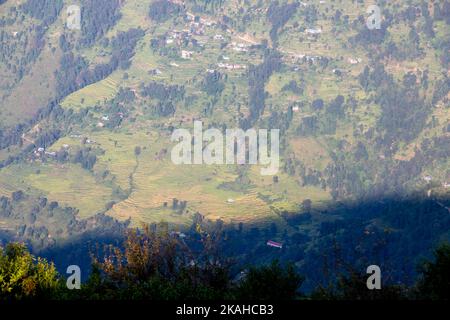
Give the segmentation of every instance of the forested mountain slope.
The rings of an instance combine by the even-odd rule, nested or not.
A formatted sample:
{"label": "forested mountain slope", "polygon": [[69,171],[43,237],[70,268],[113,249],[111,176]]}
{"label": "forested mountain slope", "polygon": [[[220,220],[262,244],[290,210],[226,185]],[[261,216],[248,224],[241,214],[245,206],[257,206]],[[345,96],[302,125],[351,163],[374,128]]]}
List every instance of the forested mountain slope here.
{"label": "forested mountain slope", "polygon": [[[7,238],[26,240],[38,249],[53,248],[64,241],[101,228],[100,220],[107,224],[106,234],[130,226],[167,221],[175,228],[187,229],[200,220],[214,226],[223,222],[230,230],[230,242],[246,239],[248,252],[257,255],[265,250],[265,242],[269,237],[292,245],[282,256],[303,266],[310,261],[317,261],[316,250],[330,248],[335,237],[350,249],[358,246],[355,239],[377,231],[390,233],[388,255],[400,254],[398,249],[414,237],[423,244],[403,253],[414,260],[439,241],[449,237],[450,137],[449,71],[450,55],[450,1],[377,1],[381,14],[380,29],[367,27],[367,9],[373,1],[355,1],[171,0],[8,0],[0,2],[0,232]],[[178,128],[192,129],[194,121],[202,121],[204,128],[280,129],[280,171],[274,176],[262,176],[258,165],[175,165],[171,160],[171,133]],[[68,6],[77,4],[81,10],[80,30],[67,28]],[[241,250],[236,243],[228,246],[232,255]],[[429,229],[419,229],[417,218]],[[348,260],[359,259],[347,252]]]}

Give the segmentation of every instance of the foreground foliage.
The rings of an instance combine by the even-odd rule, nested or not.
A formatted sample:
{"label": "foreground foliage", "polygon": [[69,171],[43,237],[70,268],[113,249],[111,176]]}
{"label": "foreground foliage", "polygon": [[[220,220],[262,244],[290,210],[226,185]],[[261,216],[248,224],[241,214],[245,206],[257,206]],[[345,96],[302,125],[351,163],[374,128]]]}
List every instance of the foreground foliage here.
{"label": "foreground foliage", "polygon": [[51,298],[60,284],[60,278],[56,270],[54,265],[41,258],[35,258],[27,249],[25,245],[12,243],[7,245],[5,249],[0,248],[0,299],[17,299],[40,298]]}
{"label": "foreground foliage", "polygon": [[252,267],[243,271],[233,280],[231,276],[232,261],[222,258],[215,244],[221,238],[216,235],[200,233],[197,246],[188,246],[179,233],[170,232],[165,224],[154,228],[147,227],[142,230],[131,230],[121,247],[109,246],[103,249],[103,258],[93,254],[92,271],[88,280],[82,285],[80,290],[66,290],[65,281],[57,272],[53,264],[41,258],[35,258],[23,244],[10,243],[4,249],[0,249],[0,299],[20,300],[24,299],[89,300],[127,300],[131,299],[146,300],[217,300],[222,299],[275,300],[312,299],[341,300],[378,300],[420,299],[447,300],[450,296],[450,245],[444,244],[436,249],[434,261],[424,261],[420,267],[421,275],[416,285],[409,288],[397,285],[383,284],[382,290],[368,290],[366,286],[367,276],[353,272],[340,276],[337,282],[325,287],[319,287],[309,296],[301,295],[299,289],[304,279],[297,272],[293,265],[283,266],[277,260],[266,266]]}

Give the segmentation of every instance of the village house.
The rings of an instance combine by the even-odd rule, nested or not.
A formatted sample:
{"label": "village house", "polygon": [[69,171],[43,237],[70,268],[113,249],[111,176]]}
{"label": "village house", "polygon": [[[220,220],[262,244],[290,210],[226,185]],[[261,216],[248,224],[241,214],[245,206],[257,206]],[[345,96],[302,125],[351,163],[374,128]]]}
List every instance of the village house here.
{"label": "village house", "polygon": [[249,45],[242,43],[240,43],[232,42],[231,47],[232,45],[232,50],[239,52],[248,52],[248,49]]}
{"label": "village house", "polygon": [[181,0],[170,0],[168,1],[174,4],[180,5],[181,6],[185,6],[185,2]]}
{"label": "village house", "polygon": [[309,35],[317,35],[322,33],[322,30],[317,28],[309,28],[305,30],[305,33]]}
{"label": "village house", "polygon": [[200,36],[205,34],[205,28],[203,24],[199,22],[191,22],[190,27],[190,32],[194,35]]}
{"label": "village house", "polygon": [[162,74],[162,71],[158,69],[153,69],[148,71],[149,75],[158,75]]}
{"label": "village house", "polygon": [[305,62],[310,62],[315,63],[316,61],[321,59],[321,57],[319,56],[312,56],[306,55],[302,60]]}
{"label": "village house", "polygon": [[360,63],[362,60],[359,58],[353,59],[355,58],[348,58],[348,62],[353,65]]}
{"label": "village house", "polygon": [[270,240],[268,241],[267,242],[267,246],[273,247],[277,248],[282,249],[283,247],[282,243],[277,242]]}
{"label": "village house", "polygon": [[192,33],[191,33],[190,29],[185,29],[181,31],[179,31],[175,30],[170,32],[165,41],[167,45],[168,44],[174,44],[174,43],[179,46],[180,46],[186,41],[190,41],[192,37]]}
{"label": "village house", "polygon": [[222,63],[218,63],[218,67],[221,68],[223,68],[229,70],[233,70],[246,69],[246,66],[244,65],[234,64]]}
{"label": "village house", "polygon": [[173,236],[177,236],[181,238],[186,238],[186,234],[182,232],[176,231],[172,231],[171,234]]}
{"label": "village house", "polygon": [[342,77],[343,71],[343,70],[338,69],[334,69],[332,70],[333,74],[334,74],[340,77],[341,75]]}
{"label": "village house", "polygon": [[195,52],[184,50],[182,50],[181,53],[181,57],[184,59],[191,59],[194,53]]}

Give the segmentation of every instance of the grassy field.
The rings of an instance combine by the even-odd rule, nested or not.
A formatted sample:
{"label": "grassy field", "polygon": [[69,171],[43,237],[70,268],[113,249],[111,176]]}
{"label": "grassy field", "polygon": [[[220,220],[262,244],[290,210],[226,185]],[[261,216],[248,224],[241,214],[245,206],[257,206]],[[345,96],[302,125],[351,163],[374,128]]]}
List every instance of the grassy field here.
{"label": "grassy field", "polygon": [[[297,210],[302,200],[310,199],[319,206],[330,199],[328,192],[316,187],[300,187],[294,179],[280,172],[278,183],[274,183],[272,177],[261,177],[258,166],[251,168],[248,175],[249,179],[245,185],[235,182],[238,176],[235,166],[175,165],[171,163],[168,137],[151,130],[146,134],[136,123],[135,126],[112,133],[107,131],[93,132],[88,138],[95,141],[95,145],[103,150],[104,154],[100,156],[94,169],[96,173],[108,170],[113,177],[113,182],[124,190],[129,190],[129,195],[125,200],[117,202],[108,213],[120,219],[127,219],[131,217],[134,223],[164,221],[187,223],[193,213],[199,212],[211,219],[223,219],[227,221],[237,221],[248,222],[267,219],[279,219],[275,212],[286,210],[290,211]],[[25,180],[33,187],[51,194],[56,194],[51,188],[41,184],[46,180],[45,173],[41,173],[42,178],[38,179],[33,175]],[[80,143],[79,139],[65,137],[56,143],[50,150],[58,150],[64,143],[72,147]],[[187,201],[187,208],[183,214],[171,209],[172,202],[175,198],[181,201]],[[78,190],[84,195],[98,184],[97,180],[85,178],[83,182],[87,190]],[[134,153],[135,146],[140,146],[143,150],[137,158]],[[55,171],[54,178],[65,177],[60,171]],[[57,187],[63,190],[69,189],[69,182],[64,182],[64,187]],[[110,194],[103,202],[103,204],[113,200]],[[325,157],[324,151],[319,148],[318,155]],[[86,198],[86,207],[91,202]],[[66,203],[71,204],[70,199],[65,199]],[[228,185],[236,187],[222,187]]]}
{"label": "grassy field", "polygon": [[60,205],[78,208],[80,217],[87,217],[104,211],[107,203],[112,200],[112,189],[99,183],[98,183],[90,173],[79,166],[70,164],[59,165],[50,163],[44,164],[32,164],[16,165],[5,168],[0,171],[0,194],[10,196],[12,191],[22,190],[32,195],[38,195],[47,197],[51,201],[57,201]]}

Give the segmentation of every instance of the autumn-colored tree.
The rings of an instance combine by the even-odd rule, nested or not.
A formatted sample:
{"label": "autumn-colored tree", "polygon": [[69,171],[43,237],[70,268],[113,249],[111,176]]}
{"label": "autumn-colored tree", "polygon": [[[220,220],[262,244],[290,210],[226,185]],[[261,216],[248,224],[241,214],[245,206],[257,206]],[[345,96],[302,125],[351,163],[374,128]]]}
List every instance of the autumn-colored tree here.
{"label": "autumn-colored tree", "polygon": [[199,252],[195,252],[186,245],[181,234],[169,231],[167,224],[161,224],[153,228],[146,226],[140,230],[131,230],[121,248],[112,246],[108,247],[106,256],[102,259],[94,257],[93,272],[88,282],[83,288],[82,293],[85,298],[104,299],[206,299],[224,298],[229,282],[228,267],[226,263],[217,259],[211,249],[211,237],[202,235],[200,239]]}

